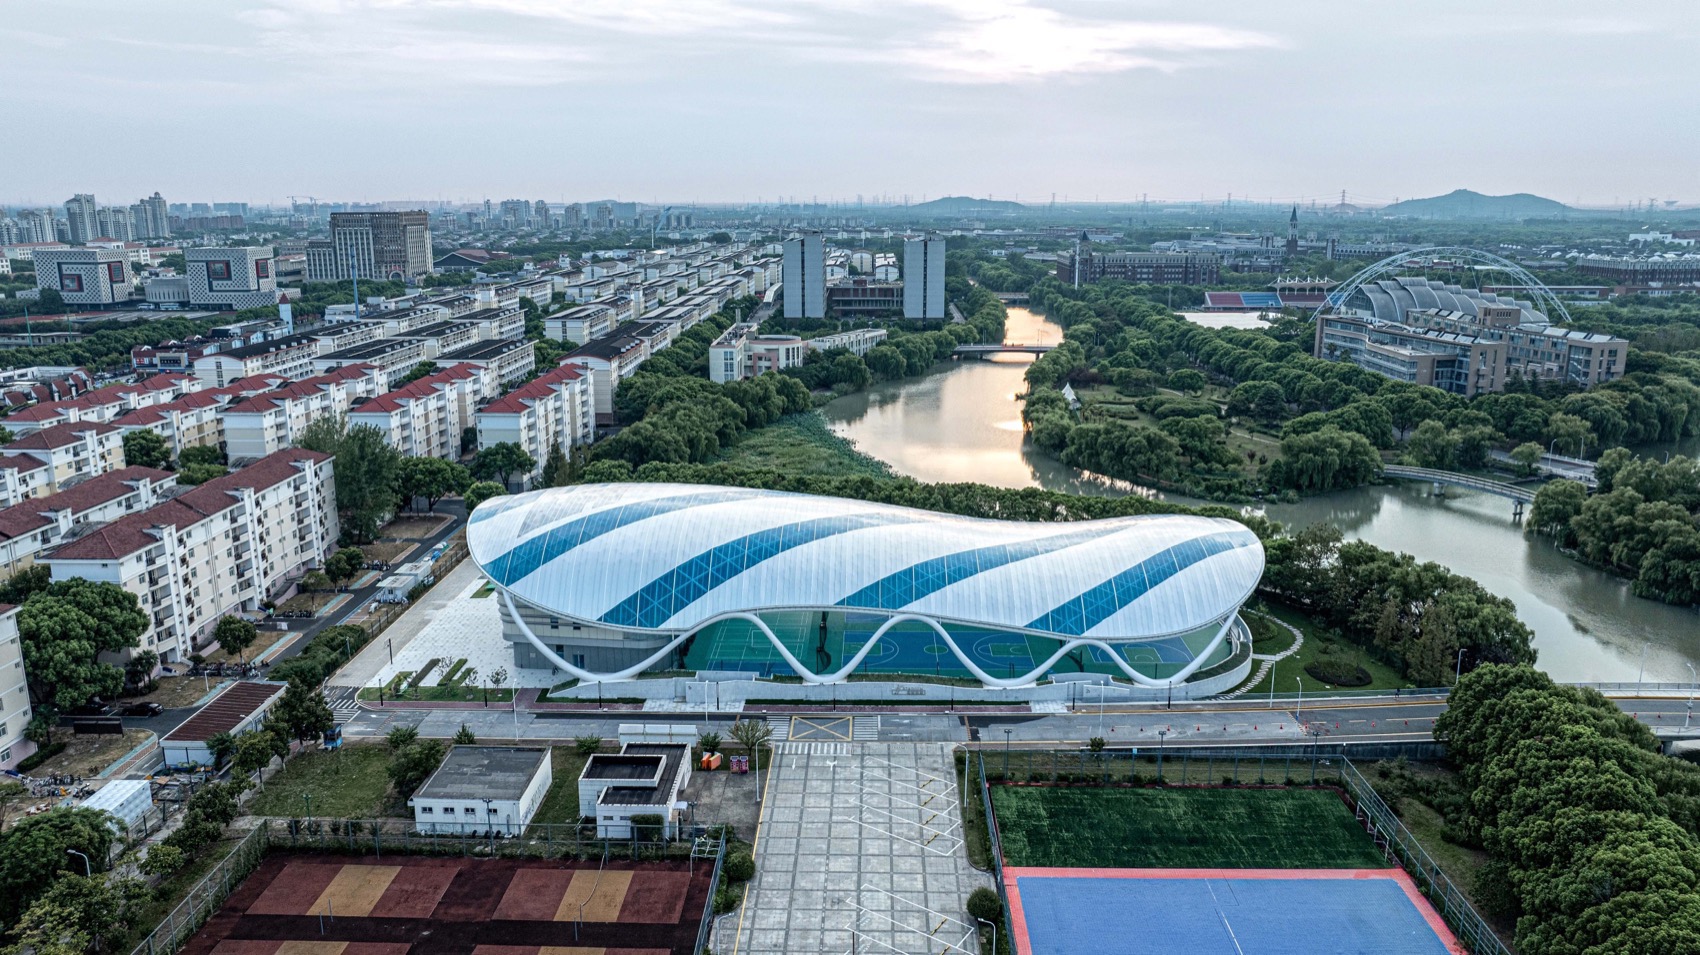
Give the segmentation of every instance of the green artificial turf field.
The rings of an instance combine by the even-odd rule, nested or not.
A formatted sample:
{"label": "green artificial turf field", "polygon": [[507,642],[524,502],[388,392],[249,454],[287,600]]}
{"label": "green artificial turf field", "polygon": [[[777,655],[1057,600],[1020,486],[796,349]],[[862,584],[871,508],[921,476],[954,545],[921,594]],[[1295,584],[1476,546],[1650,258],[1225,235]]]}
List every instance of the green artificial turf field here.
{"label": "green artificial turf field", "polygon": [[1147,868],[1383,868],[1389,865],[1338,795],[1331,791],[1306,789],[1078,788],[992,786],[993,802],[1006,863],[1013,866]]}

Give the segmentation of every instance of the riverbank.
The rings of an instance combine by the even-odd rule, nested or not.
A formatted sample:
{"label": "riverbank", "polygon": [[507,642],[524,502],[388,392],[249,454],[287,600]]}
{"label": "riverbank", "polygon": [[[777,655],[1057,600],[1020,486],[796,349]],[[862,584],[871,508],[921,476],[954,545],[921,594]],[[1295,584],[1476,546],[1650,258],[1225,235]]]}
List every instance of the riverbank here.
{"label": "riverbank", "polygon": [[735,467],[779,471],[794,475],[892,478],[898,476],[888,464],[862,452],[849,440],[833,432],[819,413],[811,411],[784,417],[770,426],[747,433],[719,456],[718,461]]}

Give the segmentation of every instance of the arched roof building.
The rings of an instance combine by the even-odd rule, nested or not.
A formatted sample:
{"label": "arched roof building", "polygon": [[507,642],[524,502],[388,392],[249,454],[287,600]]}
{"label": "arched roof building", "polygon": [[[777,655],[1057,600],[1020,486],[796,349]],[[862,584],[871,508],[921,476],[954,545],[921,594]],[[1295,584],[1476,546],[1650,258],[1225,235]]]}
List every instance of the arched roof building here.
{"label": "arched roof building", "polygon": [[622,679],[653,668],[795,672],[808,682],[834,682],[854,671],[968,673],[993,686],[1029,684],[1067,657],[1066,668],[1099,669],[1152,687],[1176,683],[1223,659],[1246,634],[1236,612],[1262,576],[1263,550],[1254,533],[1236,521],[1188,516],[1145,516],[1070,523],[1010,522],[969,518],[856,500],[751,489],[691,485],[614,484],[564,487],[493,499],[476,510],[467,529],[470,554],[501,595],[506,627],[520,666],[544,663],[583,679]]}

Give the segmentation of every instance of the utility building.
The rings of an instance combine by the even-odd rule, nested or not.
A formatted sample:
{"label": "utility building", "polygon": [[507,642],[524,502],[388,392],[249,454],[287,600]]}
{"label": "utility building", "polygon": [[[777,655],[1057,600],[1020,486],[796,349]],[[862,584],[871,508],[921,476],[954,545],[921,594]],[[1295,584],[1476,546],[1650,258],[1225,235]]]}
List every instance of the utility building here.
{"label": "utility building", "polygon": [[904,250],[903,281],[903,316],[907,319],[944,319],[946,315],[945,291],[946,245],[943,238],[926,237],[906,240]]}

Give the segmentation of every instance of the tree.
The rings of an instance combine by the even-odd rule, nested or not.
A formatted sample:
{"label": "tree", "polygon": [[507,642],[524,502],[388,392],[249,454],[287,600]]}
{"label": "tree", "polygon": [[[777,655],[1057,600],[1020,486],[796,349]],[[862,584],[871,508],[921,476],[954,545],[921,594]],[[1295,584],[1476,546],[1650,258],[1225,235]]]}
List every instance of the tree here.
{"label": "tree", "polygon": [[1544,456],[1545,451],[1540,444],[1533,442],[1526,442],[1519,445],[1511,451],[1509,457],[1516,466],[1519,474],[1526,476],[1534,474],[1538,465]]}
{"label": "tree", "polygon": [[18,613],[18,625],[23,646],[25,671],[33,700],[65,711],[81,705],[94,697],[114,698],[123,688],[124,676],[122,669],[98,661],[98,654],[135,647],[148,625],[148,617],[141,611],[136,597],[114,584],[92,582],[80,577],[54,583],[30,597]]}
{"label": "tree", "polygon": [[225,455],[215,445],[196,445],[182,450],[178,457],[179,467],[196,466],[224,465],[228,463]]}
{"label": "tree", "polygon": [[394,727],[386,736],[386,745],[391,753],[399,752],[419,739],[419,734],[417,729],[413,727]]}
{"label": "tree", "polygon": [[1457,465],[1458,441],[1440,421],[1430,419],[1421,423],[1408,441],[1407,450],[1413,462],[1420,467],[1443,470],[1449,470]]}
{"label": "tree", "polygon": [[440,765],[445,753],[444,745],[439,740],[417,740],[403,747],[392,756],[387,772],[399,798],[403,800],[409,798]]}
{"label": "tree", "polygon": [[494,482],[482,481],[471,484],[464,494],[463,499],[469,514],[488,499],[508,493],[503,486]]}
{"label": "tree", "polygon": [[220,647],[228,654],[238,656],[239,660],[245,662],[243,655],[246,649],[254,643],[258,636],[258,629],[255,624],[239,617],[227,615],[221,618],[214,629],[214,636]]}
{"label": "tree", "polygon": [[531,473],[537,466],[535,459],[517,444],[512,442],[501,442],[479,450],[474,458],[470,469],[473,476],[481,480],[495,481],[505,489],[510,486],[512,476],[517,473],[523,476]]}
{"label": "tree", "polygon": [[458,745],[472,745],[477,743],[477,738],[473,731],[463,722],[453,737],[453,742]]}
{"label": "tree", "polygon": [[226,466],[217,464],[188,464],[180,467],[177,473],[177,483],[182,486],[197,486],[213,479],[227,475],[230,471]]}
{"label": "tree", "polygon": [[1200,371],[1184,368],[1169,373],[1167,377],[1167,386],[1173,390],[1186,394],[1202,393],[1208,381]]}
{"label": "tree", "polygon": [[1281,445],[1282,457],[1270,464],[1267,475],[1272,485],[1302,491],[1317,491],[1360,486],[1373,480],[1381,474],[1381,458],[1368,440],[1358,433],[1342,431],[1332,424],[1314,433],[1284,437]]}
{"label": "tree", "polygon": [[1549,417],[1543,435],[1545,439],[1561,453],[1581,455],[1588,444],[1595,442],[1594,434],[1587,419],[1578,416],[1555,411]]}
{"label": "tree", "polygon": [[972,890],[967,901],[966,908],[971,917],[993,923],[1001,923],[1003,916],[1003,906],[996,892],[984,885]]}
{"label": "tree", "polygon": [[152,650],[140,650],[134,652],[125,663],[124,670],[126,687],[136,687],[146,690],[149,686],[157,687],[157,683],[152,679],[159,662],[159,654]]}
{"label": "tree", "polygon": [[12,932],[18,943],[9,951],[37,955],[84,955],[104,952],[110,942],[143,916],[152,894],[146,883],[138,879],[68,875],[56,882],[25,911]]}
{"label": "tree", "polygon": [[293,739],[304,741],[316,738],[336,724],[322,692],[299,681],[291,681],[272,712],[271,719]]}
{"label": "tree", "polygon": [[275,758],[286,757],[288,752],[288,742],[267,729],[242,734],[236,741],[236,749],[232,764],[236,772],[247,775],[263,770]]}
{"label": "tree", "polygon": [[343,515],[343,526],[349,537],[358,542],[369,542],[386,519],[393,513],[396,482],[401,456],[375,427],[364,425],[348,428],[345,414],[317,418],[306,427],[297,442],[299,447],[334,455],[333,469],[338,506]]}
{"label": "tree", "polygon": [[182,867],[186,859],[185,853],[177,847],[161,844],[155,844],[149,849],[139,865],[140,870],[146,875],[158,877],[166,876]]}
{"label": "tree", "polygon": [[334,552],[325,560],[324,573],[332,583],[339,585],[356,577],[364,569],[366,561],[365,554],[358,547],[344,547]]}
{"label": "tree", "polygon": [[406,385],[435,373],[439,369],[435,362],[425,361],[414,366],[400,381],[397,387]]}
{"label": "tree", "polygon": [[562,486],[568,483],[570,478],[570,465],[558,442],[552,442],[541,472],[541,485],[547,487],[555,487]]}
{"label": "tree", "polygon": [[313,592],[327,590],[333,585],[327,573],[319,570],[311,570],[304,575],[299,587],[304,591]]}
{"label": "tree", "polygon": [[213,765],[221,768],[232,760],[236,751],[237,745],[236,737],[228,731],[220,731],[209,737],[207,744]]}
{"label": "tree", "polygon": [[71,865],[81,869],[80,862],[69,855],[68,849],[86,854],[97,873],[105,868],[114,837],[110,815],[98,810],[75,808],[56,808],[40,814],[22,818],[0,835],[0,925],[14,925],[23,911],[68,873]]}
{"label": "tree", "polygon": [[490,687],[499,690],[505,685],[509,678],[509,674],[505,667],[499,667],[487,676],[486,680]]}
{"label": "tree", "polygon": [[467,468],[457,463],[434,457],[408,457],[401,460],[397,467],[396,488],[398,496],[411,508],[414,498],[421,497],[426,499],[427,511],[434,511],[436,503],[449,494],[464,492],[472,481]]}
{"label": "tree", "polygon": [[122,439],[125,462],[127,466],[159,469],[164,467],[169,461],[169,451],[162,437],[156,432],[144,428],[129,432]]}
{"label": "tree", "polygon": [[1588,499],[1587,487],[1579,482],[1563,479],[1557,479],[1543,484],[1537,491],[1529,513],[1528,523],[1529,529],[1552,535],[1564,546],[1574,546],[1576,535],[1570,524],[1581,512]]}

